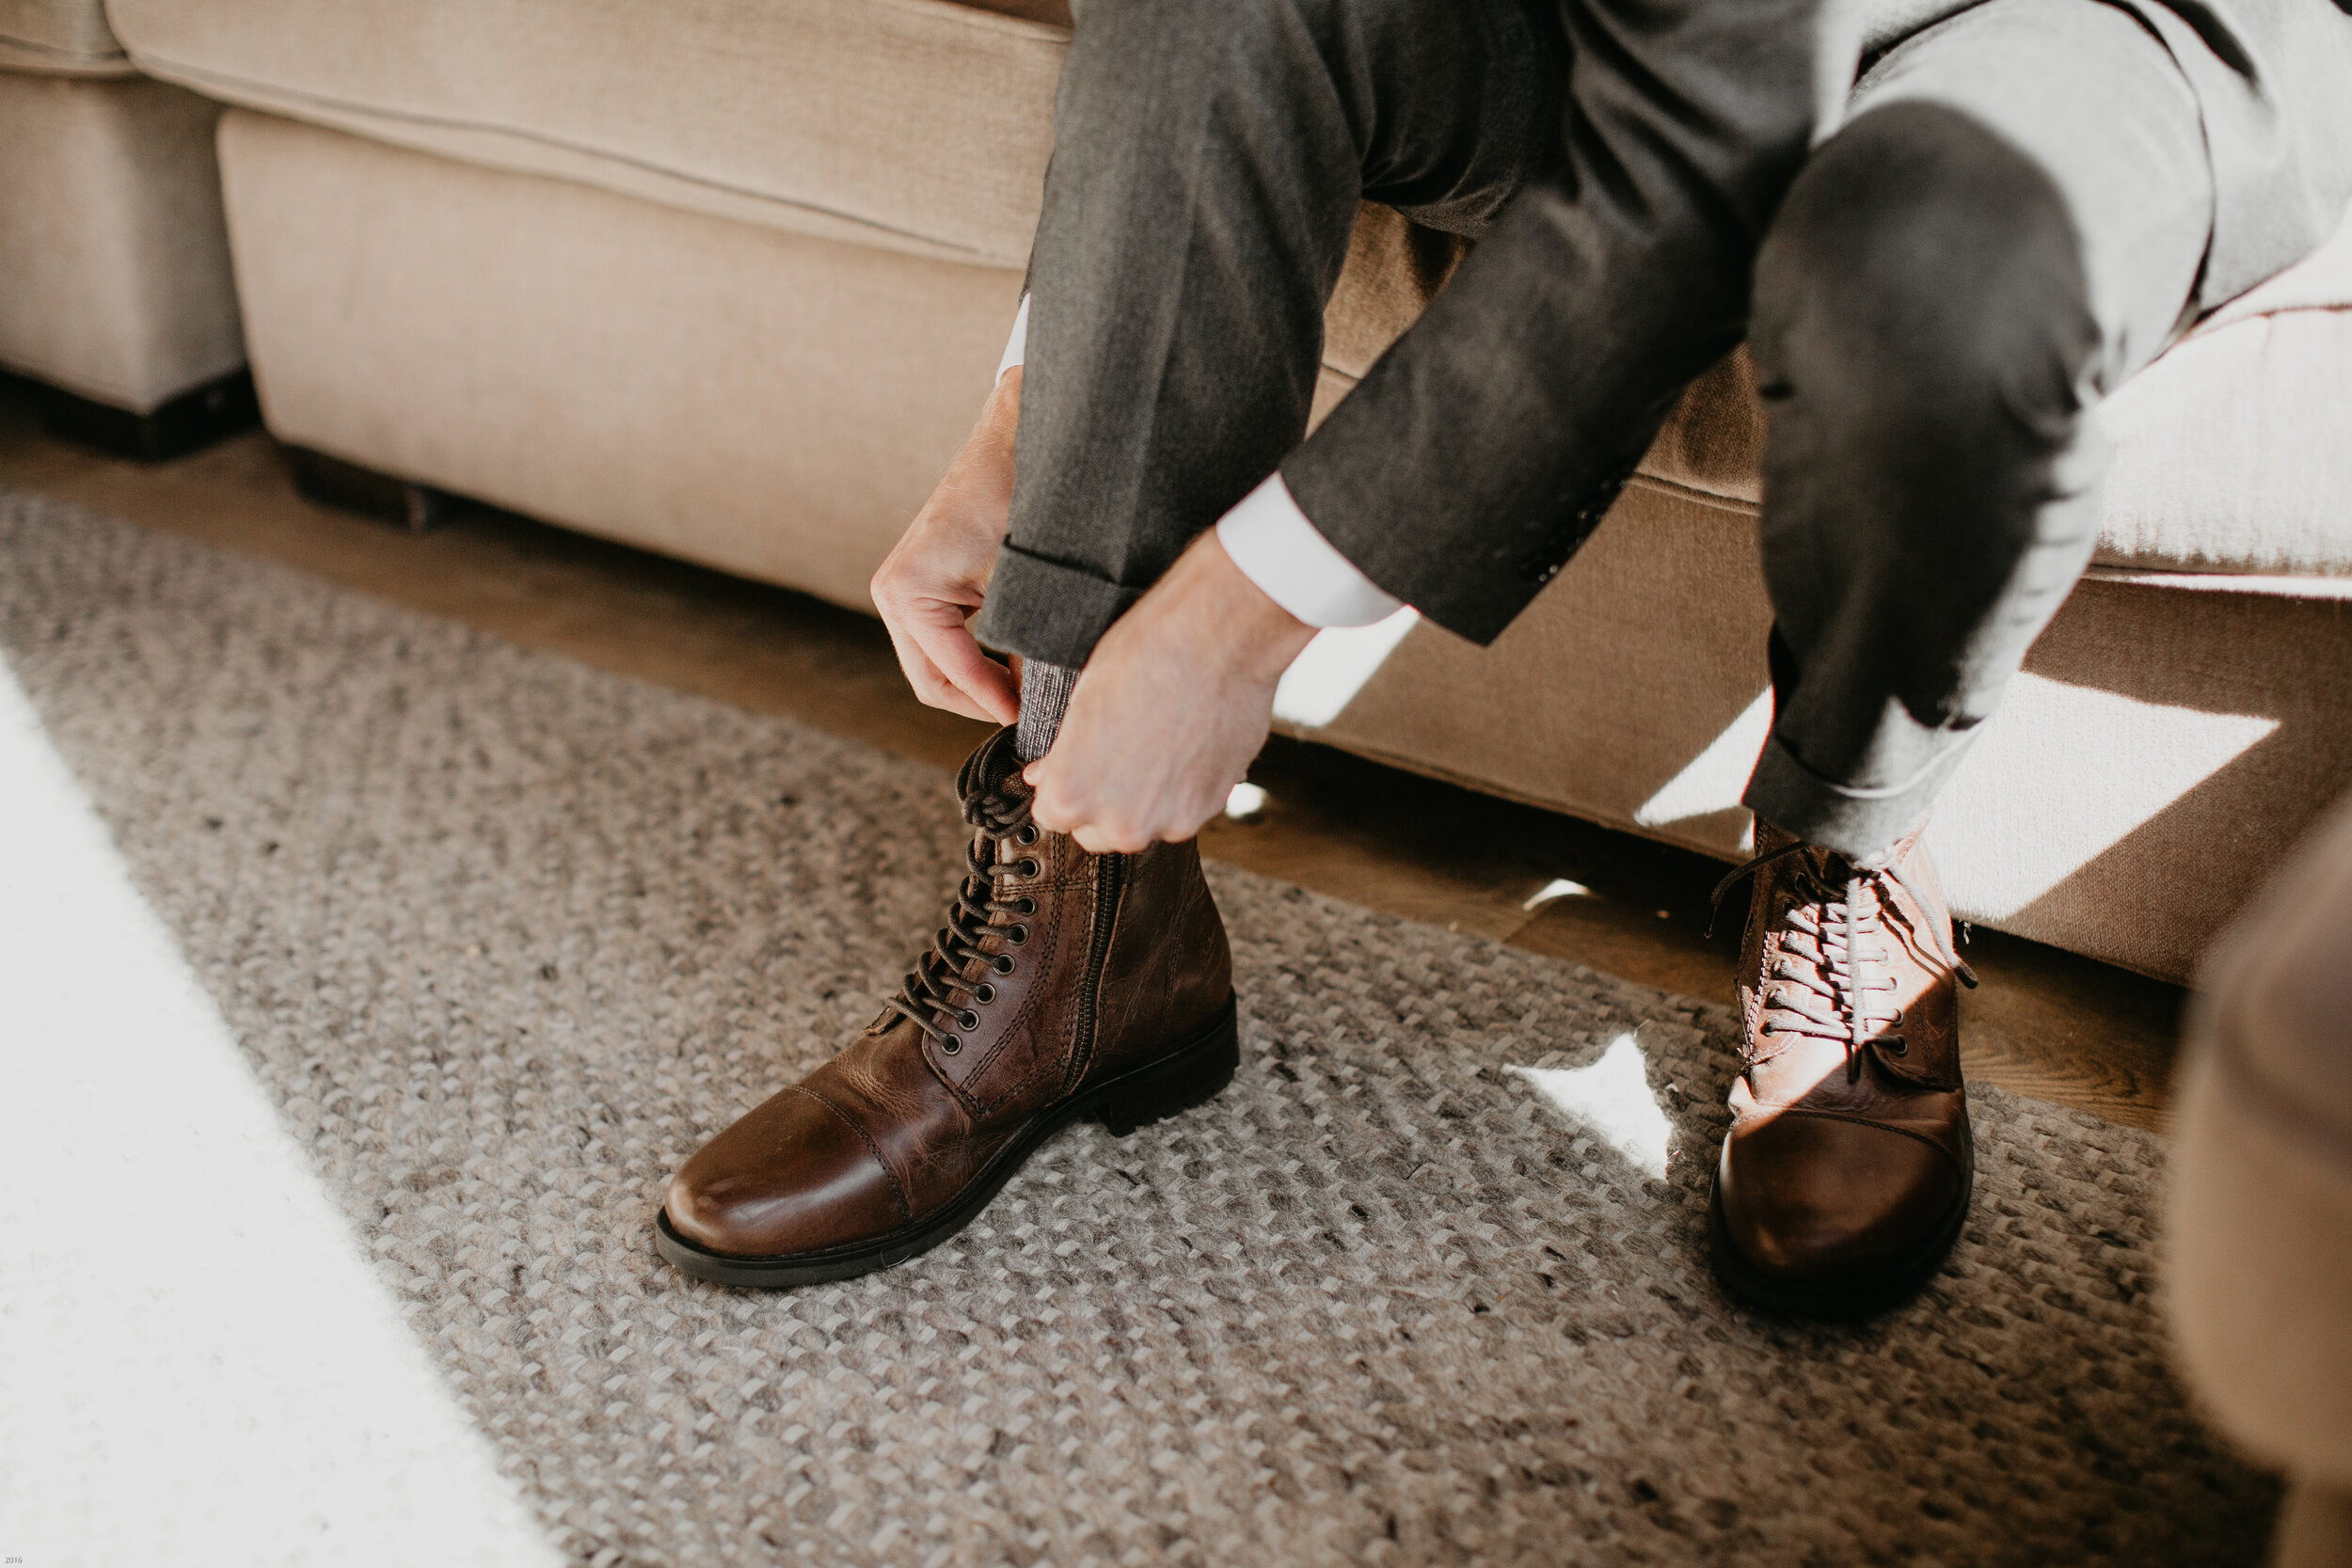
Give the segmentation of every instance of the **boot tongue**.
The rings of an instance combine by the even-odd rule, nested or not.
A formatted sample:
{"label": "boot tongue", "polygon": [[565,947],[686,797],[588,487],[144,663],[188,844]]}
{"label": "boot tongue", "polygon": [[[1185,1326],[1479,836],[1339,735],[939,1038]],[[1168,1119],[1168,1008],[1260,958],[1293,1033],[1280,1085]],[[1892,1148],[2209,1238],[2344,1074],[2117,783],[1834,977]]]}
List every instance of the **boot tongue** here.
{"label": "boot tongue", "polygon": [[1843,853],[1821,846],[1810,846],[1807,854],[1815,858],[1819,876],[1833,889],[1842,894],[1851,881],[1867,874],[1866,869]]}

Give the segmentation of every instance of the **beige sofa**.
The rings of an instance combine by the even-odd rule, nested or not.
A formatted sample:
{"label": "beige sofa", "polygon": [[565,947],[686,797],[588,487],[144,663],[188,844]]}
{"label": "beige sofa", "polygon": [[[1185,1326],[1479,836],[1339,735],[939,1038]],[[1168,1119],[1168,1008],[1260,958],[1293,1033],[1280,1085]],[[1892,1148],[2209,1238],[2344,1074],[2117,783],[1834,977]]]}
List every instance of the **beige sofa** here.
{"label": "beige sofa", "polygon": [[2184,1370],[2217,1424],[2254,1455],[2287,1473],[2290,1492],[2273,1548],[2273,1568],[2338,1568],[2352,1560],[2352,799],[2289,857],[2287,866],[2209,964],[2184,1062],[2168,1208],[2166,1298]]}
{"label": "beige sofa", "polygon": [[[595,0],[111,0],[113,28],[139,70],[233,105],[219,138],[234,260],[266,421],[283,440],[350,462],[866,608],[866,579],[970,425],[1013,314],[1050,140],[1051,96],[1067,34],[1039,1],[996,11],[938,0],[789,0],[729,8]],[[1959,914],[2176,979],[2316,811],[2352,780],[2352,445],[2337,437],[2352,391],[2352,237],[2305,268],[2227,310],[2106,407],[2120,444],[2101,564],[2061,614],[1953,788],[1933,832]],[[1343,747],[1726,857],[1741,847],[1738,787],[1762,735],[1766,621],[1753,536],[1761,417],[1737,359],[1700,384],[1593,544],[1491,650],[1406,623],[1321,641],[1284,687],[1283,723]],[[1333,403],[1413,315],[1445,256],[1370,208],[1330,321],[1322,407]]]}
{"label": "beige sofa", "polygon": [[147,456],[162,455],[251,418],[241,326],[233,290],[214,146],[217,103],[138,74],[111,31],[97,0],[0,0],[0,366],[51,388],[51,417],[67,429]]}

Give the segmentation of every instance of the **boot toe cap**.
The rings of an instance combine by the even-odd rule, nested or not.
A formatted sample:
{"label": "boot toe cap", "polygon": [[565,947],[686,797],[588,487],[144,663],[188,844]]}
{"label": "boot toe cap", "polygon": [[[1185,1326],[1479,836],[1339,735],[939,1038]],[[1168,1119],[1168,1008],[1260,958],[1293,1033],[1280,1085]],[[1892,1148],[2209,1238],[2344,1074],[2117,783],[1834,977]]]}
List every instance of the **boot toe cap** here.
{"label": "boot toe cap", "polygon": [[737,1258],[787,1257],[870,1241],[904,1225],[911,1217],[894,1178],[842,1112],[804,1087],[785,1090],[732,1125],[684,1164],[671,1180],[663,1209],[672,1227],[684,1240],[707,1252]]}
{"label": "boot toe cap", "polygon": [[1717,1176],[1724,1235],[1753,1267],[1787,1280],[1816,1282],[1866,1277],[1912,1265],[1949,1227],[1955,1207],[1966,1201],[1967,1173],[1949,1152],[1927,1138],[1869,1121],[1793,1112],[1734,1130],[1724,1144]]}

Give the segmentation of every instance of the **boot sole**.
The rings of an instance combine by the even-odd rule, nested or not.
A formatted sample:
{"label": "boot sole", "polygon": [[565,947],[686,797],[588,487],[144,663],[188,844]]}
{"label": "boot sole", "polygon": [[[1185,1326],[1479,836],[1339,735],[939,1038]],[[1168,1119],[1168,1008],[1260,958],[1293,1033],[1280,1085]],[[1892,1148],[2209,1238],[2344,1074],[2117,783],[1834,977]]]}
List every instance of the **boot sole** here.
{"label": "boot sole", "polygon": [[967,1227],[1040,1146],[1073,1122],[1098,1118],[1118,1137],[1212,1100],[1231,1083],[1239,1064],[1237,1011],[1231,999],[1220,1013],[1165,1057],[1087,1089],[1041,1117],[1006,1147],[957,1196],[936,1213],[869,1242],[795,1255],[750,1257],[713,1253],[681,1237],[662,1211],[655,1221],[655,1249],[665,1261],[691,1276],[722,1285],[776,1289],[844,1280],[894,1266],[933,1248]]}
{"label": "boot sole", "polygon": [[1730,1240],[1724,1216],[1719,1182],[1713,1189],[1709,1212],[1709,1256],[1715,1276],[1730,1294],[1749,1306],[1775,1314],[1836,1322],[1851,1322],[1877,1316],[1901,1306],[1919,1293],[1934,1276],[1959,1238],[1973,1203],[1973,1165],[1954,1210],[1922,1247],[1910,1258],[1882,1270],[1800,1281],[1767,1273],[1748,1259]]}

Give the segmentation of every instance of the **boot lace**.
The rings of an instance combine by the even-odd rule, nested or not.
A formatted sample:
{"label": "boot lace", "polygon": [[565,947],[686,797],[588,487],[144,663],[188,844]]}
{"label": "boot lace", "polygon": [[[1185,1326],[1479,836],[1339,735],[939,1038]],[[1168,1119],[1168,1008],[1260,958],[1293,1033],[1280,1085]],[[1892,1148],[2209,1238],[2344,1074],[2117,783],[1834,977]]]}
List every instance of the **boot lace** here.
{"label": "boot lace", "polygon": [[1914,908],[1925,903],[1894,865],[1867,870],[1832,856],[1848,872],[1840,884],[1823,876],[1799,841],[1761,854],[1724,877],[1711,895],[1715,911],[1737,883],[1783,861],[1795,860],[1793,881],[1800,898],[1780,916],[1787,927],[1765,982],[1762,1010],[1795,1022],[1764,1022],[1758,1037],[1786,1034],[1836,1040],[1844,1047],[1848,1083],[1859,1082],[1864,1048],[1874,1042],[1898,1056],[1908,1054],[1908,1041],[1899,1033],[1871,1033],[1875,1027],[1899,1028],[1904,1011],[1893,1004],[1894,981],[1882,940],[1888,917],[1899,923],[1969,988],[1979,984],[1976,974],[1952,948],[1948,931],[1921,929],[1888,893],[1899,889]]}
{"label": "boot lace", "polygon": [[[961,813],[976,831],[966,853],[966,873],[944,925],[903,979],[899,990],[885,999],[884,1009],[910,1020],[951,1056],[961,1051],[961,1036],[980,1026],[978,1011],[955,1000],[959,990],[980,1006],[993,1001],[996,992],[990,980],[966,980],[965,969],[979,961],[999,976],[1012,974],[1018,963],[1010,953],[986,954],[978,943],[993,932],[1013,947],[1026,942],[1029,932],[1020,919],[1037,912],[1035,897],[1012,895],[1006,882],[1037,877],[1041,865],[1034,857],[1004,862],[997,851],[1007,839],[1025,848],[1037,843],[1041,832],[1030,819],[1030,803],[986,791],[966,797]],[[993,927],[991,917],[1000,914],[1015,917],[1013,924]]]}

